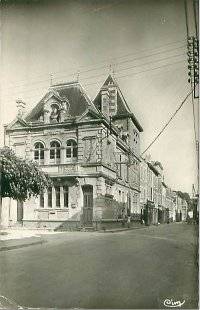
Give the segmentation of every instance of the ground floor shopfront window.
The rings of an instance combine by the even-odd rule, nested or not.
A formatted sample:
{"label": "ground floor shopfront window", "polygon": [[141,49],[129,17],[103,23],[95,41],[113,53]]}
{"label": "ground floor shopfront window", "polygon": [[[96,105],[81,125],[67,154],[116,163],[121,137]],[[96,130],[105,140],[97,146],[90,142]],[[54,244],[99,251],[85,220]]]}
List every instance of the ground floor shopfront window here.
{"label": "ground floor shopfront window", "polygon": [[69,187],[67,186],[57,186],[53,187],[49,187],[47,191],[43,193],[40,194],[39,201],[39,207],[42,208],[68,208],[69,206]]}

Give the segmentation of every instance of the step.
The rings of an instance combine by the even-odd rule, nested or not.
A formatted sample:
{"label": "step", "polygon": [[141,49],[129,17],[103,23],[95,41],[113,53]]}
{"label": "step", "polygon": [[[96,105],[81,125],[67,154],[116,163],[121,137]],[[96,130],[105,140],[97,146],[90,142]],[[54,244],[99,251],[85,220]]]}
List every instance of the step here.
{"label": "step", "polygon": [[84,226],[86,227],[80,227],[80,230],[83,231],[94,231],[95,230],[93,226],[87,226],[89,227]]}

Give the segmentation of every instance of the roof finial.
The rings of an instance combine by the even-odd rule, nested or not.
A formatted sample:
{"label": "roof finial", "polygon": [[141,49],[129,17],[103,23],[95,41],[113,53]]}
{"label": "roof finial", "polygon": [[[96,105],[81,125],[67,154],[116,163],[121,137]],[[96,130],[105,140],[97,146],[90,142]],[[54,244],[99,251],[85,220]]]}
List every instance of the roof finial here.
{"label": "roof finial", "polygon": [[54,85],[53,84],[53,74],[50,74],[50,86]]}
{"label": "roof finial", "polygon": [[25,102],[20,99],[17,99],[16,102],[17,107],[18,111],[18,117],[22,118],[25,112],[26,104]]}
{"label": "roof finial", "polygon": [[112,75],[113,71],[113,66],[110,62],[109,69],[109,74]]}
{"label": "roof finial", "polygon": [[114,63],[110,63],[109,68],[109,73],[113,78],[115,74],[114,66],[115,64]]}
{"label": "roof finial", "polygon": [[78,69],[77,74],[77,82],[79,82],[80,75],[80,71]]}

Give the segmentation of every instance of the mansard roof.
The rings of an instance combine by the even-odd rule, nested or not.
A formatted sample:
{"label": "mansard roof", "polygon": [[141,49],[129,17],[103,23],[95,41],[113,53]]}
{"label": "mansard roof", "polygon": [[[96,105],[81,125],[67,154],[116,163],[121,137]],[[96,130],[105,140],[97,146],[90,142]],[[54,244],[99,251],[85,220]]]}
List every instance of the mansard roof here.
{"label": "mansard roof", "polygon": [[48,98],[53,97],[53,96],[58,99],[56,100],[63,101],[67,100],[69,103],[69,115],[72,117],[76,117],[81,115],[85,112],[87,108],[89,108],[97,113],[98,111],[95,107],[93,103],[89,98],[80,84],[77,81],[75,82],[64,83],[52,85],[49,89],[49,90],[45,95],[39,102],[26,117],[25,120],[29,122],[33,122],[38,119],[39,116],[42,112],[44,105]]}
{"label": "mansard roof", "polygon": [[[118,84],[114,78],[110,75],[108,77],[102,86],[102,88],[106,87],[107,86],[111,83],[115,85],[117,88],[117,111],[113,118],[131,117],[132,121],[141,133],[143,130],[142,126],[140,124],[133,113],[131,111],[124,97]],[[93,101],[95,106],[98,110],[100,110],[101,104],[101,91],[99,91],[99,92]]]}

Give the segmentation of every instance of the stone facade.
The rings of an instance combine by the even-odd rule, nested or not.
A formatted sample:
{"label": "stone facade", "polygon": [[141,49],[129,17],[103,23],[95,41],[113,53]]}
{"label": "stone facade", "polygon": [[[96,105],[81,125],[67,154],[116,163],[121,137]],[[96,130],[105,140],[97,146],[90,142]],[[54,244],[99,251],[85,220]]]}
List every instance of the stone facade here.
{"label": "stone facade", "polygon": [[166,185],[164,181],[163,168],[160,162],[155,162],[151,160],[150,156],[146,156],[146,158],[142,160],[140,167],[140,202],[141,212],[145,221],[146,221],[148,225],[152,224],[165,223],[172,221],[176,221],[176,209],[172,190]]}
{"label": "stone facade", "polygon": [[180,222],[181,221],[186,221],[187,219],[188,208],[188,204],[187,204],[186,200],[181,197],[180,196],[178,192],[174,191],[173,194],[174,201],[175,207],[176,221]]}
{"label": "stone facade", "polygon": [[158,222],[158,217],[159,195],[159,180],[160,174],[158,170],[152,163],[149,156],[146,157],[146,158],[142,160],[140,167],[140,202],[141,212],[143,219],[148,225],[153,224],[157,224]]}
{"label": "stone facade", "polygon": [[139,198],[140,187],[139,183],[140,173],[140,160],[139,156],[140,148],[140,134],[142,128],[129,108],[118,86],[110,75],[92,103],[78,82],[55,85],[50,87],[49,91],[27,116],[21,110],[15,120],[5,128],[6,138],[6,145],[12,148],[18,156],[37,162],[42,170],[48,173],[54,184],[37,198],[32,198],[23,204],[12,201],[5,201],[5,205],[9,203],[10,211],[5,222],[12,226],[17,224],[33,228],[68,229],[77,229],[81,227],[100,227],[100,223],[105,223],[116,222],[118,226],[128,214],[140,213]]}

